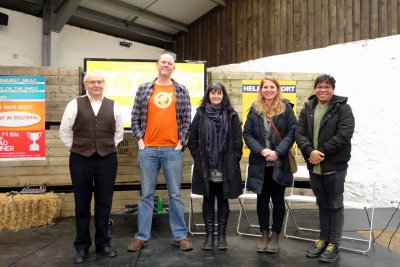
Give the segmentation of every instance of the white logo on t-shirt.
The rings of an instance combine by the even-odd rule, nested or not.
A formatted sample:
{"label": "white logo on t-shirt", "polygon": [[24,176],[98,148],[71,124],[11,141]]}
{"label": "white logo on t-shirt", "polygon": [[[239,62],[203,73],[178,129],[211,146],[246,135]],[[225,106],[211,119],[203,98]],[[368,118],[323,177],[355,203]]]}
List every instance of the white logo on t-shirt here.
{"label": "white logo on t-shirt", "polygon": [[155,95],[153,104],[160,108],[167,108],[171,105],[172,101],[172,97],[173,93],[161,92],[160,92]]}

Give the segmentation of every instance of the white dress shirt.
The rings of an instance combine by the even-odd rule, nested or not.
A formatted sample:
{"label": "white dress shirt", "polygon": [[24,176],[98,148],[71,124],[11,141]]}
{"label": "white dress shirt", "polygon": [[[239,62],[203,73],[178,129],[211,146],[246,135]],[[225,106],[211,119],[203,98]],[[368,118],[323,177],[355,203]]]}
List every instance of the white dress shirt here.
{"label": "white dress shirt", "polygon": [[[64,112],[59,130],[59,135],[63,143],[69,148],[71,148],[73,140],[73,134],[72,127],[74,124],[77,114],[78,107],[77,104],[77,100],[73,99],[68,103]],[[122,110],[118,103],[114,101],[114,116],[116,123],[116,129],[114,137],[116,147],[123,139],[123,135],[124,131],[123,124]],[[104,98],[104,95],[99,102],[93,99],[88,95],[87,95],[91,104],[95,117],[98,113]],[[80,96],[85,98],[86,96]]]}

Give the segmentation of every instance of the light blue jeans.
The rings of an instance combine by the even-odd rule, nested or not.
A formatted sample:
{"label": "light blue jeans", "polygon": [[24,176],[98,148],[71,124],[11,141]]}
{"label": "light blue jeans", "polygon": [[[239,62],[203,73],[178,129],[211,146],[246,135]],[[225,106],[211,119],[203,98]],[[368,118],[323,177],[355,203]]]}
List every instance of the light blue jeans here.
{"label": "light blue jeans", "polygon": [[145,240],[150,239],[154,204],[154,193],[157,183],[157,177],[161,168],[162,168],[166,182],[169,198],[169,221],[174,240],[180,240],[186,238],[188,232],[184,216],[184,205],[181,194],[182,160],[182,150],[175,150],[175,147],[146,147],[138,151],[138,162],[140,169],[141,191],[141,196],[138,203],[138,231],[135,236],[136,239]]}

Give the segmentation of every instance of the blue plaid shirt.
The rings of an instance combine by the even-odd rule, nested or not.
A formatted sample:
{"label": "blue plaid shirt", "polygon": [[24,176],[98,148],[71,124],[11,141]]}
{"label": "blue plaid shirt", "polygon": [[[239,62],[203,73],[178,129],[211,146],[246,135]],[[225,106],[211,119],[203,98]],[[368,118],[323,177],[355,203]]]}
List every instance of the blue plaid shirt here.
{"label": "blue plaid shirt", "polygon": [[[133,135],[136,140],[140,140],[145,134],[147,123],[147,113],[148,103],[151,96],[154,90],[154,86],[155,80],[140,85],[137,91],[134,103],[131,114],[131,124]],[[174,92],[176,100],[176,113],[178,134],[179,140],[184,147],[185,141],[188,134],[191,121],[191,106],[189,94],[187,89],[185,86],[178,83],[172,79],[174,86]]]}

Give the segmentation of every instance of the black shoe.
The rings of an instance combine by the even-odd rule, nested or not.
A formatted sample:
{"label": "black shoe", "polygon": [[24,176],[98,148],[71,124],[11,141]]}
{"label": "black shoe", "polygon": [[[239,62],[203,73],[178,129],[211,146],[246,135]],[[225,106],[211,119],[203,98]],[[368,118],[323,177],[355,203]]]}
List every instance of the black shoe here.
{"label": "black shoe", "polygon": [[315,247],[312,249],[307,251],[307,252],[306,256],[311,258],[315,258],[320,256],[324,251],[328,245],[328,243],[329,242],[318,239],[315,243]]}
{"label": "black shoe", "polygon": [[339,257],[339,250],[338,246],[331,243],[330,242],[322,254],[320,256],[318,261],[330,263],[336,261]]}
{"label": "black shoe", "polygon": [[81,250],[77,251],[74,261],[75,264],[79,264],[85,262],[86,258],[87,260],[88,254],[88,250]]}
{"label": "black shoe", "polygon": [[111,257],[109,258],[117,256],[117,252],[110,247],[111,246],[107,246],[102,249],[98,250],[97,253],[105,257]]}

